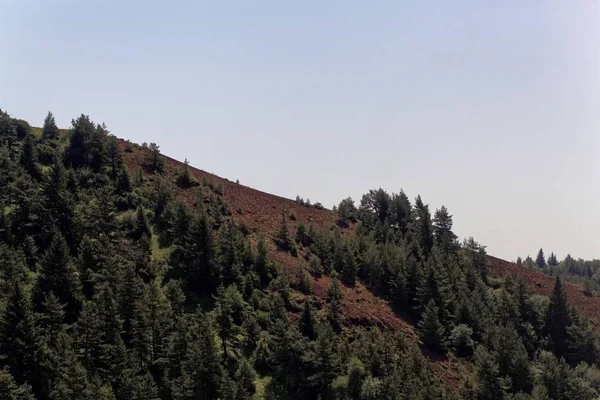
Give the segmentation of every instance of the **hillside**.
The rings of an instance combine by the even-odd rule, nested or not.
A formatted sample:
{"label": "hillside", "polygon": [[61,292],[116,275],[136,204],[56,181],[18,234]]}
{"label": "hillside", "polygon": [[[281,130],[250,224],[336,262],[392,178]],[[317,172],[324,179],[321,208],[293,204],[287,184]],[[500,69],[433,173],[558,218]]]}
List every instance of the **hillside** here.
{"label": "hillside", "polygon": [[[275,238],[281,219],[280,213],[284,210],[289,212],[293,211],[297,216],[297,220],[289,222],[292,232],[296,230],[299,223],[312,223],[323,229],[328,229],[337,224],[337,213],[327,209],[321,210],[300,205],[296,201],[267,193],[225,179],[196,168],[191,167],[194,176],[198,181],[205,177],[215,180],[223,185],[223,196],[233,211],[233,218],[248,225],[255,234]],[[414,336],[414,331],[409,323],[394,314],[387,303],[378,298],[360,285],[344,300],[347,314],[357,321],[370,320],[395,328],[400,328]],[[513,276],[523,280],[534,293],[546,296],[550,294],[554,286],[555,278],[523,266],[488,255],[488,261],[494,275],[498,277]],[[570,303],[580,312],[588,317],[600,333],[600,297],[586,295],[581,286],[566,282],[565,287]],[[142,166],[144,150],[141,146],[134,146],[131,153],[125,153],[125,159],[128,166],[132,171]],[[276,260],[292,270],[297,266],[299,260],[286,253],[272,253]],[[184,164],[165,155],[167,162],[167,174],[175,175]],[[177,194],[190,202],[194,200],[188,191],[181,191]],[[128,142],[122,140],[120,146],[124,149]],[[318,287],[326,288],[327,284],[321,285],[316,281]],[[272,249],[276,247],[271,243]]]}
{"label": "hillside", "polygon": [[156,143],[141,146],[118,139],[83,115],[74,120],[70,130],[59,130],[49,112],[43,128],[35,128],[2,112],[0,116],[0,381],[0,397],[23,399],[256,399],[367,399],[390,398],[443,399],[473,398],[540,399],[596,398],[600,393],[600,342],[597,336],[597,297],[585,297],[578,287],[487,255],[484,246],[469,238],[460,242],[452,230],[452,215],[444,206],[433,212],[418,194],[412,202],[404,192],[389,193],[380,188],[367,191],[357,207],[352,198],[343,199],[335,210],[271,195],[207,173],[161,154]]}

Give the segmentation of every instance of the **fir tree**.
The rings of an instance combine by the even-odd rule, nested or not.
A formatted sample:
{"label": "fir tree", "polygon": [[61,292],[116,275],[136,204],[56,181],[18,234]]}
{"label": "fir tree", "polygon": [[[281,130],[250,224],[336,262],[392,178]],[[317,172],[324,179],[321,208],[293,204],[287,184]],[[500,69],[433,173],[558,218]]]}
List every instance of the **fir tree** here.
{"label": "fir tree", "polygon": [[281,213],[281,217],[282,215],[280,227],[276,237],[277,239],[277,244],[279,248],[285,251],[291,250],[292,242],[289,235],[287,222],[287,218],[285,210]]}
{"label": "fir tree", "polygon": [[552,252],[548,258],[548,262],[547,260],[549,266],[554,267],[558,265],[558,261],[556,255]]}
{"label": "fir tree", "polygon": [[150,143],[149,150],[146,157],[146,167],[149,173],[162,173],[164,170],[165,162],[161,155],[159,146],[155,143]]}
{"label": "fir tree", "polygon": [[237,384],[236,399],[242,399],[251,398],[255,392],[256,388],[254,382],[256,379],[257,375],[250,363],[243,357],[238,363],[238,367],[235,374],[235,380]]}
{"label": "fir tree", "polygon": [[51,348],[55,347],[58,339],[58,335],[64,330],[65,308],[65,305],[60,303],[59,299],[53,292],[49,292],[43,304],[43,310],[40,318],[46,337],[46,344]]}
{"label": "fir tree", "polygon": [[444,205],[440,209],[436,210],[433,220],[433,234],[435,242],[440,247],[446,252],[452,251],[457,245],[457,237],[452,231],[453,222],[452,217]]}
{"label": "fir tree", "polygon": [[335,277],[327,290],[327,313],[329,321],[336,331],[340,331],[344,320],[344,318],[341,306],[341,302],[344,296],[341,290],[339,282]]}
{"label": "fir tree", "polygon": [[310,340],[315,340],[317,336],[316,327],[316,321],[314,316],[314,312],[312,307],[310,298],[306,298],[301,316],[300,317],[300,332]]}
{"label": "fir tree", "polygon": [[415,203],[414,218],[416,226],[415,227],[420,248],[422,249],[423,255],[427,258],[429,255],[433,246],[433,229],[429,207],[423,203],[420,196],[417,196]]}
{"label": "fir tree", "polygon": [[17,384],[7,368],[2,368],[0,371],[0,398],[7,400],[36,400],[31,392],[30,386],[26,385],[19,385]]}
{"label": "fir tree", "polygon": [[52,113],[48,112],[47,116],[45,117],[42,132],[42,137],[46,140],[54,140],[58,138],[59,130],[56,124],[55,119]]}
{"label": "fir tree", "polygon": [[536,260],[535,262],[538,268],[544,268],[546,265],[543,249],[540,248],[540,249],[536,258]]}
{"label": "fir tree", "polygon": [[430,299],[423,312],[421,319],[418,324],[419,336],[422,342],[428,347],[434,350],[439,350],[444,347],[443,340],[445,330],[438,318],[438,309],[433,299]]}
{"label": "fir tree", "polygon": [[0,352],[4,357],[4,365],[8,366],[18,385],[29,383],[33,388],[36,395],[42,395],[44,371],[44,353],[43,342],[36,325],[34,315],[30,305],[30,300],[21,284],[16,282],[9,294],[0,323]]}
{"label": "fir tree", "polygon": [[66,305],[66,315],[67,322],[74,322],[80,309],[80,302],[78,296],[78,285],[74,269],[69,256],[69,251],[66,242],[60,233],[56,233],[53,237],[49,248],[46,252],[40,266],[40,270],[34,291],[34,301],[38,312],[42,310],[46,294],[53,292],[61,303]]}
{"label": "fir tree", "polygon": [[27,134],[22,147],[20,159],[20,163],[23,167],[33,178],[38,179],[40,176],[40,171],[36,163],[38,158],[37,153],[37,149],[36,144],[31,134]]}
{"label": "fir tree", "polygon": [[124,169],[123,155],[118,145],[118,140],[114,137],[110,137],[108,141],[107,150],[107,163],[109,171],[109,176],[111,180],[115,181],[119,175]]}
{"label": "fir tree", "polygon": [[205,314],[198,311],[195,317],[193,332],[189,345],[189,350],[183,367],[182,386],[183,398],[193,399],[208,400],[214,399],[219,397],[221,386],[221,380],[224,374],[221,365],[215,338],[216,334],[210,321]]}
{"label": "fir tree", "polygon": [[566,293],[562,285],[560,278],[557,276],[552,294],[550,296],[550,302],[545,321],[545,333],[549,335],[552,341],[554,351],[558,357],[560,357],[567,354],[568,348],[568,335],[567,328],[571,323],[568,307]]}

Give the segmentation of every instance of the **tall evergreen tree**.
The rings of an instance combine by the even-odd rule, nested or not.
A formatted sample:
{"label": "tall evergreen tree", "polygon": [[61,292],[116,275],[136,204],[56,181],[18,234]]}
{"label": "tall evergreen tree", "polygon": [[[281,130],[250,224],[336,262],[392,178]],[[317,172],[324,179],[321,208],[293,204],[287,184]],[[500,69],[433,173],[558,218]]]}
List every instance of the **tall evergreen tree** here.
{"label": "tall evergreen tree", "polygon": [[4,369],[0,369],[0,398],[7,400],[36,400],[31,392],[31,387],[27,385],[19,385],[17,384],[7,368],[2,368]]}
{"label": "tall evergreen tree", "polygon": [[536,258],[536,260],[535,262],[538,268],[544,268],[546,265],[543,249],[540,248],[540,249]]}
{"label": "tall evergreen tree", "polygon": [[417,196],[415,203],[414,217],[415,229],[417,236],[419,245],[426,259],[428,257],[433,246],[433,229],[430,212],[429,211],[429,206],[424,204],[420,196]]}
{"label": "tall evergreen tree", "polygon": [[436,210],[433,220],[433,232],[435,243],[439,246],[446,252],[454,250],[457,246],[457,236],[452,231],[452,224],[453,226],[452,216],[444,205],[440,209]]}
{"label": "tall evergreen tree", "polygon": [[344,296],[337,278],[334,278],[331,284],[327,290],[327,315],[330,322],[333,328],[337,331],[341,330],[344,319],[341,303]]}
{"label": "tall evergreen tree", "polygon": [[568,348],[568,333],[567,328],[571,323],[566,294],[561,281],[557,275],[552,294],[550,296],[550,302],[546,316],[545,327],[545,333],[550,336],[555,354],[559,357],[567,354]]}
{"label": "tall evergreen tree", "polygon": [[48,112],[47,116],[45,117],[42,132],[42,137],[47,140],[52,140],[57,139],[59,134],[59,130],[56,124],[55,118],[51,112]]}
{"label": "tall evergreen tree", "polygon": [[306,298],[301,316],[300,317],[300,332],[310,340],[315,340],[317,336],[316,325],[316,321],[314,316],[314,312],[311,303],[310,298]]}
{"label": "tall evergreen tree", "polygon": [[36,163],[38,158],[36,144],[31,134],[27,134],[22,147],[20,159],[20,163],[23,167],[33,178],[38,179],[40,176],[40,171]]}
{"label": "tall evergreen tree", "polygon": [[34,290],[34,302],[38,311],[43,310],[43,304],[46,299],[46,295],[52,292],[56,295],[60,303],[66,304],[67,322],[74,322],[80,309],[80,302],[78,296],[78,284],[74,269],[69,255],[69,251],[65,240],[60,233],[55,233],[52,239],[50,246],[44,255],[40,268],[40,272]]}
{"label": "tall evergreen tree", "polygon": [[0,320],[0,353],[3,357],[0,362],[8,367],[17,384],[21,385],[27,383],[31,385],[35,394],[40,397],[43,393],[44,367],[44,353],[43,342],[36,324],[33,312],[30,305],[30,299],[21,284],[16,282],[9,294],[3,314]]}
{"label": "tall evergreen tree", "polygon": [[418,324],[420,338],[426,346],[434,350],[441,350],[444,346],[443,342],[444,332],[444,328],[438,318],[438,309],[433,299],[430,299],[423,312],[422,317]]}

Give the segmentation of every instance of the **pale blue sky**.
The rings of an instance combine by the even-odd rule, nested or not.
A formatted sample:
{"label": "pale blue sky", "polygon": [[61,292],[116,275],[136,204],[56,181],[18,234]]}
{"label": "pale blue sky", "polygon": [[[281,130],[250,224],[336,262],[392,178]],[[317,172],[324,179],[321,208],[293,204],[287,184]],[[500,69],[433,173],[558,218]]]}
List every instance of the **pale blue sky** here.
{"label": "pale blue sky", "polygon": [[72,118],[86,112],[97,122],[105,122],[114,134],[137,142],[157,142],[165,154],[189,161],[195,166],[261,190],[292,198],[299,194],[330,207],[349,194],[357,200],[369,189],[380,187],[396,192],[403,188],[412,199],[419,193],[433,210],[443,204],[454,214],[455,230],[460,237],[473,236],[488,247],[488,253],[510,259],[535,253],[540,246],[562,258],[568,253],[587,258],[600,257],[600,9],[598,1],[351,1],[199,1],[195,2],[107,1],[0,1],[0,107],[39,126],[50,109],[62,127],[68,127]]}

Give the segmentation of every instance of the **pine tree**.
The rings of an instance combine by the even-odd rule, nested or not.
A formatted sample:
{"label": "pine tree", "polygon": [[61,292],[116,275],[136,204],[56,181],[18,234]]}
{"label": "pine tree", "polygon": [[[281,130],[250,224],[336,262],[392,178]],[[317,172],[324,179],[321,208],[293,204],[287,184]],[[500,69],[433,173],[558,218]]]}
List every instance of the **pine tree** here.
{"label": "pine tree", "polygon": [[16,141],[17,137],[16,126],[13,119],[11,118],[9,114],[1,110],[0,111],[0,144],[4,145],[10,151],[14,142]]}
{"label": "pine tree", "polygon": [[7,368],[2,368],[0,371],[0,399],[9,400],[36,400],[31,392],[30,386],[26,385],[19,385],[17,384]]}
{"label": "pine tree", "polygon": [[560,278],[557,276],[552,294],[550,296],[550,304],[546,315],[545,328],[545,333],[549,335],[552,341],[555,354],[559,357],[567,354],[568,348],[568,335],[567,328],[571,323],[568,307],[566,293],[562,285]]}
{"label": "pine tree", "polygon": [[287,218],[285,210],[283,210],[281,215],[282,215],[280,227],[276,237],[277,239],[277,244],[282,250],[287,251],[291,250],[292,242],[289,235],[287,222]]}
{"label": "pine tree", "polygon": [[505,398],[505,386],[503,380],[500,378],[498,370],[498,365],[494,358],[481,344],[475,351],[475,360],[478,383],[477,396],[479,400],[499,400]]}
{"label": "pine tree", "polygon": [[554,267],[558,265],[558,261],[556,255],[552,252],[548,258],[548,265],[552,267]]}
{"label": "pine tree", "polygon": [[4,363],[9,369],[17,384],[29,383],[33,387],[35,395],[40,395],[43,387],[44,366],[44,353],[43,342],[36,325],[34,315],[30,305],[30,300],[20,283],[16,282],[9,294],[7,301],[0,323],[0,352],[4,357]]}
{"label": "pine tree", "polygon": [[346,285],[354,286],[356,280],[358,267],[356,258],[356,254],[354,250],[350,245],[346,244],[342,251],[342,266],[343,264],[342,273],[342,280]]}
{"label": "pine tree", "polygon": [[149,173],[163,173],[164,169],[165,162],[160,153],[160,147],[155,143],[150,143],[149,147],[149,151],[146,157],[146,167]]}
{"label": "pine tree", "polygon": [[47,116],[45,118],[43,127],[42,132],[42,137],[46,140],[52,140],[57,139],[59,134],[59,130],[56,124],[55,119],[52,113],[48,112]]}
{"label": "pine tree", "polygon": [[41,320],[42,326],[46,335],[46,344],[51,348],[55,347],[59,335],[64,329],[65,309],[65,305],[60,303],[59,299],[53,292],[49,292],[43,304],[43,308],[40,320]]}
{"label": "pine tree", "polygon": [[218,334],[221,339],[224,360],[228,358],[227,348],[230,343],[235,344],[233,341],[240,331],[239,325],[242,319],[238,317],[236,322],[236,314],[239,314],[243,301],[242,296],[233,284],[227,288],[219,287],[215,301],[215,318]]}
{"label": "pine tree", "polygon": [[244,399],[251,398],[255,391],[256,390],[254,382],[256,379],[257,375],[250,363],[243,357],[238,363],[239,365],[236,371],[235,376],[235,380],[237,384],[236,399]]}
{"label": "pine tree", "polygon": [[307,297],[304,303],[304,307],[302,313],[300,317],[300,332],[310,340],[315,340],[317,336],[316,327],[316,321],[314,316],[314,312],[311,303],[311,299]]}
{"label": "pine tree", "polygon": [[38,158],[36,144],[31,134],[27,134],[22,147],[20,159],[20,163],[23,167],[33,178],[38,179],[40,176],[40,171],[36,163]]}
{"label": "pine tree", "polygon": [[428,347],[434,350],[440,350],[444,348],[443,341],[444,333],[445,329],[439,321],[438,316],[438,309],[433,299],[430,299],[423,312],[421,319],[418,324],[419,336],[422,342]]}
{"label": "pine tree", "polygon": [[546,265],[543,249],[540,248],[540,249],[536,258],[536,260],[535,262],[538,268],[544,268]]}
{"label": "pine tree", "polygon": [[393,228],[399,229],[402,234],[406,234],[409,226],[412,221],[411,211],[412,207],[409,199],[401,189],[400,193],[392,195],[390,206],[390,223]]}
{"label": "pine tree", "polygon": [[189,289],[198,294],[208,291],[212,291],[220,280],[220,277],[215,267],[215,263],[216,251],[212,228],[205,213],[204,212],[192,220],[189,231],[183,240],[184,244],[181,261],[181,266],[185,274],[186,283]]}
{"label": "pine tree", "polygon": [[66,170],[60,161],[56,160],[52,166],[43,187],[44,199],[44,207],[49,213],[65,239],[73,253],[77,246],[76,239],[75,212],[72,197],[67,187],[67,181]]}
{"label": "pine tree", "polygon": [[317,393],[323,393],[328,394],[330,390],[333,379],[338,375],[340,366],[340,361],[336,346],[337,342],[332,328],[327,324],[319,327],[317,331],[317,338],[316,342],[312,342],[308,352],[305,357],[309,365],[311,365],[314,371],[308,378],[309,383],[316,388]]}
{"label": "pine tree", "polygon": [[55,233],[52,239],[49,249],[47,250],[41,263],[39,275],[34,290],[34,302],[38,311],[42,311],[44,301],[46,295],[52,292],[56,295],[60,303],[66,304],[66,318],[67,322],[73,322],[76,318],[81,306],[78,297],[78,285],[74,269],[69,256],[69,251],[65,240],[60,233]]}
{"label": "pine tree", "polygon": [[136,223],[134,233],[134,240],[138,240],[144,235],[151,237],[152,233],[143,207],[139,206],[136,211]]}
{"label": "pine tree", "polygon": [[258,240],[257,250],[257,254],[255,262],[255,269],[260,279],[262,287],[265,287],[271,279],[271,275],[269,267],[268,256],[268,250],[266,242],[262,238]]}
{"label": "pine tree", "polygon": [[452,231],[453,222],[452,217],[444,205],[440,209],[436,210],[433,220],[433,235],[436,244],[441,247],[444,252],[448,252],[454,250],[457,246],[457,236]]}
{"label": "pine tree", "polygon": [[193,178],[190,172],[189,167],[189,162],[186,157],[183,165],[181,170],[178,173],[176,180],[177,185],[181,188],[188,188],[192,186],[196,183]]}
{"label": "pine tree", "polygon": [[339,218],[342,223],[345,224],[356,221],[357,213],[357,209],[352,198],[348,197],[340,202],[337,209]]}
{"label": "pine tree", "polygon": [[341,302],[344,296],[341,290],[339,282],[335,277],[327,290],[327,312],[328,318],[333,328],[337,331],[341,330],[344,318],[341,306]]}
{"label": "pine tree", "polygon": [[88,116],[82,114],[79,118],[72,120],[72,125],[69,144],[64,154],[65,165],[69,166],[73,168],[78,168],[90,165],[91,157],[90,141],[96,130],[95,126]]}
{"label": "pine tree", "polygon": [[183,398],[193,399],[208,400],[219,398],[221,382],[224,372],[221,366],[218,350],[215,340],[215,331],[208,317],[199,311],[196,314],[193,328],[186,359],[183,366],[182,386]]}
{"label": "pine tree", "polygon": [[118,140],[114,137],[110,137],[108,141],[107,150],[107,163],[109,170],[109,177],[114,181],[118,178],[119,174],[124,170],[123,154],[118,145]]}
{"label": "pine tree", "polygon": [[416,229],[419,246],[421,249],[426,259],[429,255],[433,246],[433,229],[429,207],[423,203],[420,196],[417,196],[415,203],[415,219]]}

